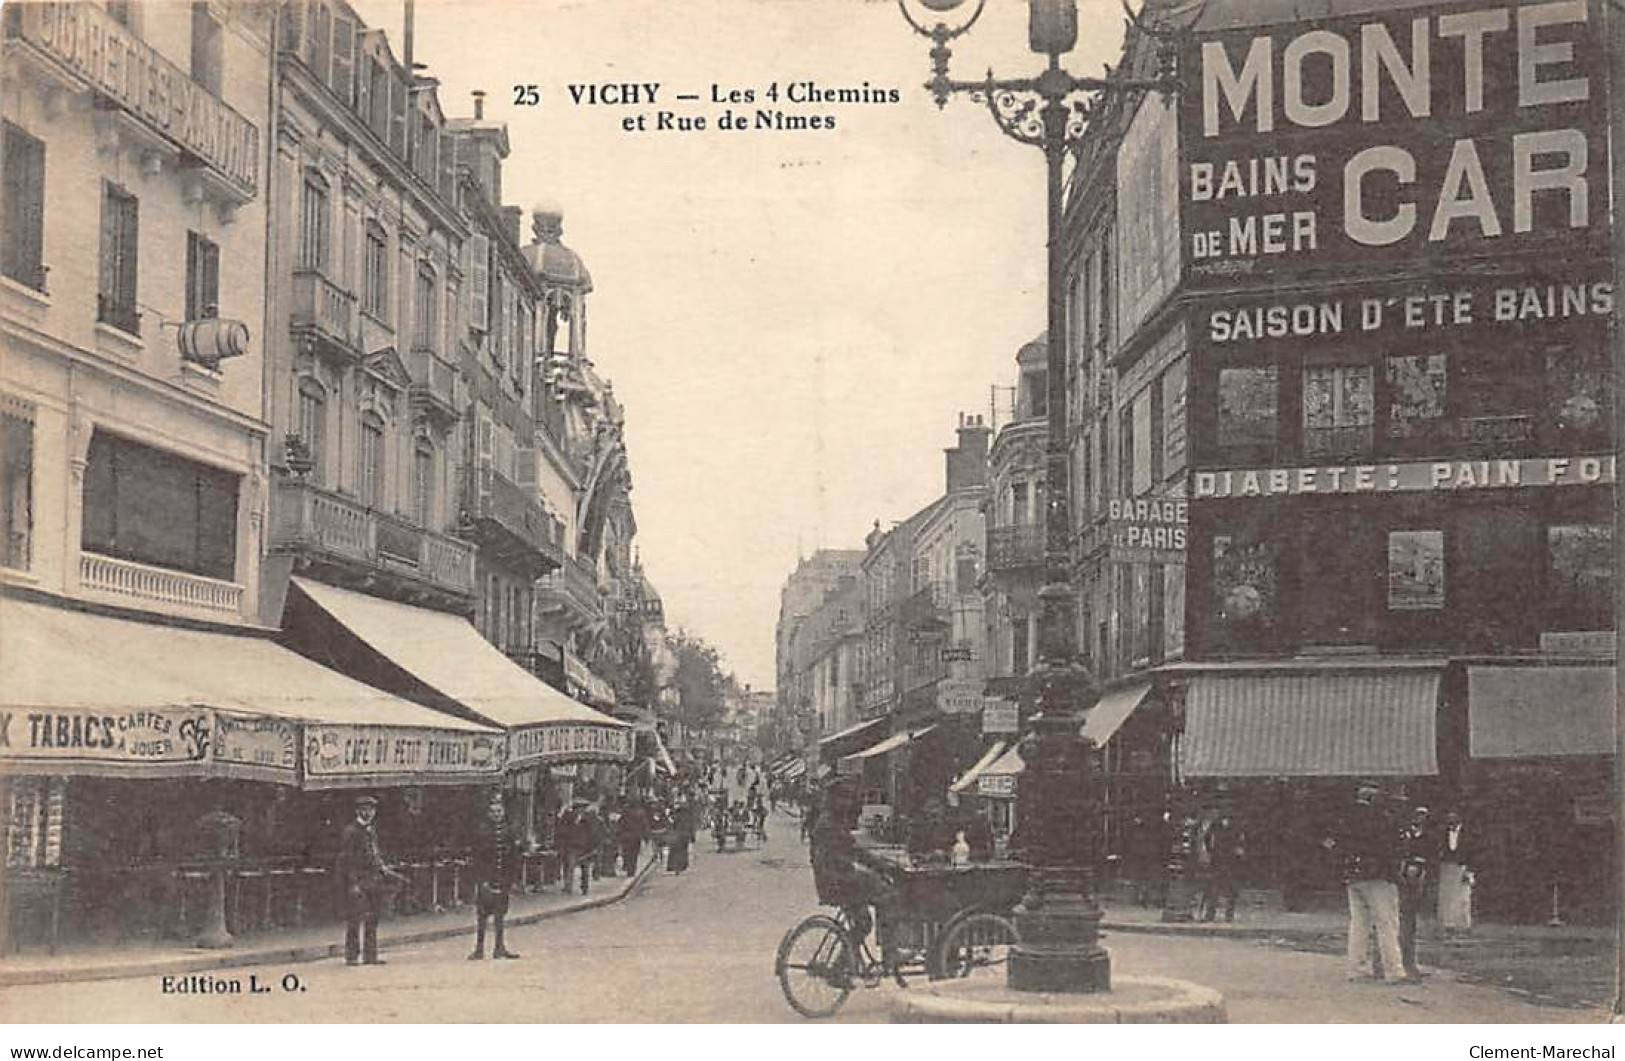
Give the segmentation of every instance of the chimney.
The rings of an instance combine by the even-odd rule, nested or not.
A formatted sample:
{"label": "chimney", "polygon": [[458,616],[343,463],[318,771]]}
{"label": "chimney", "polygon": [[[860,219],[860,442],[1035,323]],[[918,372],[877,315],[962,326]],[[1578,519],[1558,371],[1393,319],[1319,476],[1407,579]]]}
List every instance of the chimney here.
{"label": "chimney", "polygon": [[986,486],[987,481],[988,454],[991,431],[981,415],[960,414],[957,432],[957,443],[954,448],[945,450],[945,487],[948,494]]}
{"label": "chimney", "polygon": [[521,246],[522,208],[518,206],[502,206],[500,210],[504,221],[504,230],[508,238],[515,247]]}
{"label": "chimney", "polygon": [[479,121],[483,120],[484,108],[485,91],[477,89],[471,93],[473,98],[474,106],[474,120]]}

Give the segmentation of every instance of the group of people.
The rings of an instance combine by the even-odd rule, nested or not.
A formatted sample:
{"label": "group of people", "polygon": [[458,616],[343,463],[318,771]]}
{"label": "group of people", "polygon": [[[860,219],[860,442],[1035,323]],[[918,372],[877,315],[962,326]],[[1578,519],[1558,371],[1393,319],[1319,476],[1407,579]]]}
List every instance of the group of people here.
{"label": "group of people", "polygon": [[1348,954],[1350,979],[1376,979],[1389,983],[1417,983],[1424,977],[1416,959],[1417,917],[1431,880],[1438,879],[1438,923],[1443,933],[1470,929],[1472,913],[1473,860],[1468,834],[1459,812],[1449,811],[1441,824],[1435,822],[1428,807],[1417,805],[1404,815],[1381,799],[1381,787],[1371,780],[1358,783],[1354,801],[1322,845],[1341,859],[1349,911]]}

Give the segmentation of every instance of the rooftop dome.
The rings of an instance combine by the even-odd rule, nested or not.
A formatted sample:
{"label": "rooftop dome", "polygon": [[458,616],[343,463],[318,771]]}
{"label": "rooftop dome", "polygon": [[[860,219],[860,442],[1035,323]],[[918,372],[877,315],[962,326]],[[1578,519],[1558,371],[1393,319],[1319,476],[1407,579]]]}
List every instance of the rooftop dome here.
{"label": "rooftop dome", "polygon": [[1020,366],[1037,365],[1041,366],[1047,364],[1047,330],[1033,340],[1023,345],[1018,351],[1016,359]]}
{"label": "rooftop dome", "polygon": [[536,242],[525,248],[526,257],[532,267],[544,280],[591,290],[592,284],[590,273],[578,254],[562,243],[563,211],[550,201],[533,206],[532,228]]}

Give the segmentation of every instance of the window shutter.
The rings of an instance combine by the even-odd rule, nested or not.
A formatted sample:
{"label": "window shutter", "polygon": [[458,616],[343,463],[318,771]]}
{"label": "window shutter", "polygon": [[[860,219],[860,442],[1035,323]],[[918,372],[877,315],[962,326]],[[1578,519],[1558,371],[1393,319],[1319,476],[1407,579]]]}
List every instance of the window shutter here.
{"label": "window shutter", "polygon": [[187,233],[185,319],[189,321],[199,319],[201,306],[200,267],[200,243],[198,235],[192,231]]}
{"label": "window shutter", "polygon": [[354,91],[355,23],[342,15],[335,19],[333,29],[333,54],[330,86],[346,106],[351,105]]}
{"label": "window shutter", "polygon": [[133,308],[136,302],[138,259],[138,201],[134,196],[122,197],[118,199],[120,227],[118,238],[118,273],[119,285],[117,293],[118,302],[122,307]]}
{"label": "window shutter", "polygon": [[403,158],[405,154],[405,86],[392,72],[388,78],[390,98],[390,106],[388,118],[389,143],[394,152]]}
{"label": "window shutter", "polygon": [[111,300],[116,294],[118,270],[117,266],[119,230],[118,201],[112,192],[111,186],[104,184],[100,241],[100,263],[98,291],[105,299]]}
{"label": "window shutter", "polygon": [[480,234],[470,236],[470,284],[471,312],[470,325],[473,329],[484,332],[489,330],[489,291],[490,287],[489,256],[490,250],[488,237]]}
{"label": "window shutter", "polygon": [[204,241],[203,302],[202,311],[208,318],[220,317],[219,246],[213,242]]}
{"label": "window shutter", "polygon": [[523,446],[516,449],[515,483],[528,490],[534,490],[537,484],[536,451],[533,447]]}
{"label": "window shutter", "polygon": [[370,54],[358,44],[355,72],[354,110],[364,120],[369,119],[371,102],[371,76],[372,62]]}

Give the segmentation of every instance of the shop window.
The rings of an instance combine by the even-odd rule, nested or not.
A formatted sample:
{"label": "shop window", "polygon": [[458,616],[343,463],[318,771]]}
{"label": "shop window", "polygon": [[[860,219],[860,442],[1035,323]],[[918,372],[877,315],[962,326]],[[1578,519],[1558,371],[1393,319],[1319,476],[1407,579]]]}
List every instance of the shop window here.
{"label": "shop window", "polygon": [[43,293],[46,288],[46,270],[42,262],[43,238],[45,143],[6,120],[0,139],[0,183],[3,187],[3,201],[0,205],[0,231],[7,233],[0,250],[0,269],[8,278]]}
{"label": "shop window", "polygon": [[1163,565],[1164,602],[1163,613],[1163,659],[1175,659],[1182,657],[1184,652],[1185,596],[1185,566],[1181,564]]}
{"label": "shop window", "polygon": [[33,406],[0,395],[0,530],[5,536],[0,542],[0,566],[20,570],[28,570],[31,560],[33,442]]}
{"label": "shop window", "polygon": [[65,798],[65,782],[63,778],[18,776],[8,780],[6,801],[7,869],[31,869],[54,868],[61,865]]}
{"label": "shop window", "polygon": [[1136,660],[1143,658],[1150,663],[1161,662],[1165,641],[1165,592],[1164,565],[1158,564],[1136,565],[1146,571],[1144,598],[1145,602],[1145,644],[1143,652],[1136,655]]}
{"label": "shop window", "polygon": [[1599,341],[1572,345],[1566,344],[1551,346],[1544,350],[1547,406],[1546,419],[1554,447],[1569,451],[1609,445],[1613,438],[1613,374],[1609,366],[1605,344]]}
{"label": "shop window", "polygon": [[1414,440],[1420,445],[1427,445],[1440,437],[1447,410],[1447,357],[1443,354],[1391,356],[1386,361],[1386,379],[1389,397],[1386,435],[1403,449],[1406,440]]}
{"label": "shop window", "polygon": [[1443,532],[1434,528],[1389,531],[1387,546],[1387,577],[1386,605],[1389,611],[1436,611],[1445,608],[1445,557]]}
{"label": "shop window", "polygon": [[181,458],[175,455],[98,431],[91,438],[84,481],[82,547],[87,551],[229,581],[235,574],[238,476]]}
{"label": "shop window", "polygon": [[1306,456],[1348,455],[1368,453],[1372,446],[1372,430],[1374,419],[1374,371],[1369,365],[1345,365],[1341,366],[1313,366],[1304,369],[1302,399],[1304,440],[1303,449]]}
{"label": "shop window", "polygon": [[139,334],[140,315],[137,311],[138,234],[139,205],[137,197],[111,182],[103,182],[97,320],[133,335]]}
{"label": "shop window", "polygon": [[361,418],[358,456],[357,493],[364,504],[374,508],[381,507],[384,501],[384,423],[376,413],[367,412]]}
{"label": "shop window", "polygon": [[1611,525],[1600,523],[1551,524],[1547,529],[1549,628],[1555,630],[1606,630],[1614,628],[1614,560]]}
{"label": "shop window", "polygon": [[1220,450],[1233,454],[1242,451],[1273,451],[1278,439],[1278,379],[1276,366],[1262,366],[1221,368],[1218,375],[1218,409],[1217,440]]}
{"label": "shop window", "polygon": [[185,315],[188,321],[219,317],[219,246],[199,233],[189,231],[187,243]]}
{"label": "shop window", "polygon": [[1211,546],[1212,628],[1215,638],[1224,647],[1262,647],[1273,637],[1280,624],[1280,595],[1282,576],[1282,552],[1279,541],[1256,534],[1214,535]]}

